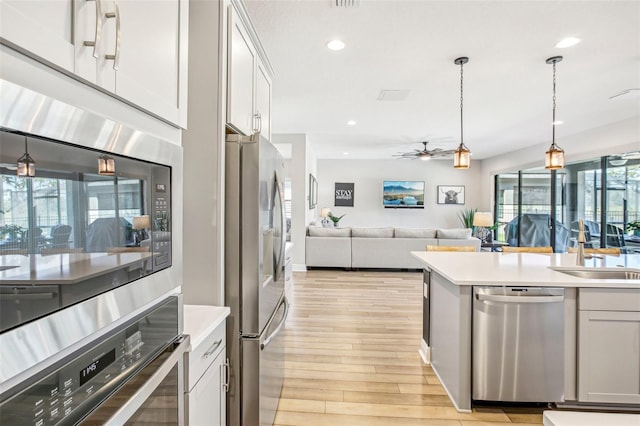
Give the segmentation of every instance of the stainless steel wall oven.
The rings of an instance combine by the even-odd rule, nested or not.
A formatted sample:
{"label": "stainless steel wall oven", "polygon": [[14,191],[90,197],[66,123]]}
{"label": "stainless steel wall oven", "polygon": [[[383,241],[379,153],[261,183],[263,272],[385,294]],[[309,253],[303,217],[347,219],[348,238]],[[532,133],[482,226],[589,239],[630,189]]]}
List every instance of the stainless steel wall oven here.
{"label": "stainless steel wall oven", "polygon": [[[182,147],[154,135],[45,95],[0,78],[0,214],[0,403],[4,407],[25,382],[33,384],[85,351],[92,353],[90,359],[83,358],[68,368],[87,368],[82,385],[78,375],[76,387],[86,389],[99,365],[121,366],[118,350],[104,349],[103,343],[122,332],[134,322],[159,303],[180,293],[182,270],[182,209],[171,208],[182,205]],[[19,160],[27,154],[35,163],[34,176],[18,176]],[[182,333],[181,321],[171,327],[174,338]]]}
{"label": "stainless steel wall oven", "polygon": [[[0,131],[0,185],[2,195],[0,205],[0,333],[163,269],[171,266],[171,167],[48,140],[21,133]],[[17,176],[15,163],[27,150],[31,158],[35,159],[35,177]],[[106,156],[116,170],[104,173],[97,168]]]}
{"label": "stainless steel wall oven", "polygon": [[3,395],[3,401],[0,405],[0,424],[56,425],[79,424],[91,425],[114,424],[180,424],[184,416],[184,386],[183,359],[190,340],[179,335],[179,326],[182,315],[179,297],[171,297],[128,321],[97,341],[91,342],[84,347]]}

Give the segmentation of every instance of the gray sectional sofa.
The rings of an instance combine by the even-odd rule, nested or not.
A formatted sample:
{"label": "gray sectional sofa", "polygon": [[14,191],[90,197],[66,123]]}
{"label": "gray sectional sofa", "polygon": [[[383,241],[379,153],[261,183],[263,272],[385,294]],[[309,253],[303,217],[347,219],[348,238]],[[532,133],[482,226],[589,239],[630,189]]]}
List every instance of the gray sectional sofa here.
{"label": "gray sectional sofa", "polygon": [[420,229],[387,227],[381,228],[326,228],[315,226],[307,227],[305,262],[307,267],[373,268],[422,269],[421,263],[410,254],[411,251],[424,251],[427,245],[454,246],[462,246],[471,245],[480,251],[480,240],[471,236],[471,229]]}

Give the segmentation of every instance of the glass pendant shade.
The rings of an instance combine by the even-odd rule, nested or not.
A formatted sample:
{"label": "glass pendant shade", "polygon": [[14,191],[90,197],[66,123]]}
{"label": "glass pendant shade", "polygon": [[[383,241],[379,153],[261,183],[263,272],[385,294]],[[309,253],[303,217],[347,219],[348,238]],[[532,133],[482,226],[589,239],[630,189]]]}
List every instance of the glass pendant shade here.
{"label": "glass pendant shade", "polygon": [[470,166],[470,157],[471,153],[469,149],[462,142],[455,151],[454,154],[454,169],[468,169]]}
{"label": "glass pendant shade", "polygon": [[98,159],[98,174],[105,176],[111,176],[115,175],[115,160],[111,157],[107,155],[101,155]]}
{"label": "glass pendant shade", "polygon": [[553,142],[552,144],[546,152],[545,155],[545,168],[549,170],[555,170],[564,168],[565,165],[564,150],[558,146]]}
{"label": "glass pendant shade", "polygon": [[22,177],[35,177],[35,162],[31,156],[26,151],[23,156],[18,159],[17,164],[17,176]]}
{"label": "glass pendant shade", "polygon": [[27,138],[25,135],[25,152],[17,161],[17,177],[35,177],[35,160],[29,155],[28,150],[27,142]]}

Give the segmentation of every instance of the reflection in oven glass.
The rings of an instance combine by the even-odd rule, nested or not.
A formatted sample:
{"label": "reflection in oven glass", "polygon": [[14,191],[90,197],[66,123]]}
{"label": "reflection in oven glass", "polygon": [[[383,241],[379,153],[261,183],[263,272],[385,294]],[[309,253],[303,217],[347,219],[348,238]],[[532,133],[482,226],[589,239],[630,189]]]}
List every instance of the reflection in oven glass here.
{"label": "reflection in oven glass", "polygon": [[101,152],[26,135],[29,153],[36,161],[35,177],[16,176],[16,160],[23,154],[25,135],[0,131],[0,256],[0,333],[133,281],[171,265],[171,167],[111,154],[115,162],[115,173],[111,175],[100,174],[97,165]]}

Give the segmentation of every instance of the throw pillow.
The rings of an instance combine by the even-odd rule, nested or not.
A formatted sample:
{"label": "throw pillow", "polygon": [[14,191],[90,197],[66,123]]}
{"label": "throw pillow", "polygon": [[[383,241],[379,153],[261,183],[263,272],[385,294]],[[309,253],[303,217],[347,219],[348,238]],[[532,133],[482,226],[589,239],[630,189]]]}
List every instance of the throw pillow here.
{"label": "throw pillow", "polygon": [[327,228],[314,226],[308,228],[308,233],[310,237],[351,237],[351,228]]}
{"label": "throw pillow", "polygon": [[395,238],[436,238],[436,229],[422,229],[418,228],[414,229],[406,228],[395,228]]}
{"label": "throw pillow", "polygon": [[390,227],[380,228],[358,228],[354,227],[352,230],[352,237],[371,238],[393,238],[394,228]]}
{"label": "throw pillow", "polygon": [[465,239],[471,237],[472,229],[468,228],[464,228],[460,229],[437,229],[437,238],[442,239]]}

